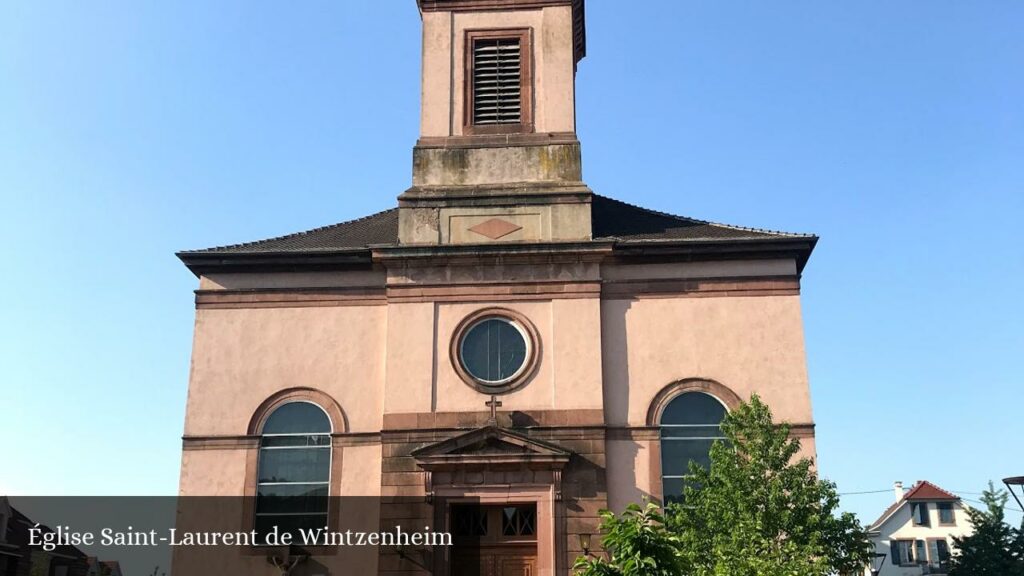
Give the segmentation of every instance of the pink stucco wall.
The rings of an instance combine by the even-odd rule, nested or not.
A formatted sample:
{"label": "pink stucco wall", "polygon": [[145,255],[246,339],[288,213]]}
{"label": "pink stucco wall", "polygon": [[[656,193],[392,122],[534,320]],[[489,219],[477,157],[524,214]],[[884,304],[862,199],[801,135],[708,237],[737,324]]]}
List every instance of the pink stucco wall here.
{"label": "pink stucco wall", "polygon": [[[273,393],[286,388],[307,387],[318,389],[334,398],[345,411],[349,431],[378,431],[381,425],[387,310],[382,306],[340,306],[332,307],[225,309],[197,309],[192,364],[184,433],[189,436],[244,435],[255,409]],[[342,431],[341,423],[334,423],[335,430]]]}
{"label": "pink stucco wall", "polygon": [[686,378],[706,378],[723,384],[745,400],[755,391],[771,406],[777,418],[796,423],[807,423],[812,421],[799,302],[799,296],[762,296],[758,297],[685,298],[657,298],[633,300],[605,300],[602,304],[605,410],[609,424],[643,426],[653,397],[668,384]]}
{"label": "pink stucco wall", "polygon": [[570,6],[553,6],[529,10],[482,12],[423,12],[424,43],[423,52],[421,137],[459,136],[463,134],[463,112],[464,40],[466,30],[529,28],[533,32],[534,94],[534,123],[537,132],[575,132],[574,95],[574,60],[572,38],[572,10]]}

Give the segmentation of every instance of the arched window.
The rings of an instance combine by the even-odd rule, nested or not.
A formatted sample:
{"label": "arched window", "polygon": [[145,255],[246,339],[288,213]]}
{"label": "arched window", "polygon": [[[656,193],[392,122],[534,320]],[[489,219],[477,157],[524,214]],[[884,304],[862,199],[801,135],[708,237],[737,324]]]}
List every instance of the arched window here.
{"label": "arched window", "polygon": [[723,439],[720,424],[726,413],[726,407],[715,397],[701,392],[686,392],[671,400],[665,407],[660,419],[661,454],[663,495],[665,503],[676,501],[682,496],[684,475],[688,474],[688,465],[691,460],[706,468],[711,464],[709,455],[711,446],[716,439]]}
{"label": "arched window", "polygon": [[266,420],[261,432],[255,517],[255,528],[259,534],[266,534],[276,525],[280,533],[293,532],[300,528],[323,528],[327,523],[331,460],[331,422],[327,414],[317,405],[303,401],[294,401],[277,407]]}

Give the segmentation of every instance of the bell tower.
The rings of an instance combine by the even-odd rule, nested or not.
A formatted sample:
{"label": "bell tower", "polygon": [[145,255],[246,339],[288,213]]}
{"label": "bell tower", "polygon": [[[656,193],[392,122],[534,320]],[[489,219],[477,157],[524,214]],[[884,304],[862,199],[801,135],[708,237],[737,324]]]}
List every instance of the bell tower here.
{"label": "bell tower", "polygon": [[413,186],[399,196],[399,244],[408,245],[484,244],[502,242],[581,242],[591,238],[591,191],[582,181],[580,148],[575,129],[575,68],[585,52],[584,4],[582,0],[417,0],[423,24],[421,111],[420,136],[413,151]]}

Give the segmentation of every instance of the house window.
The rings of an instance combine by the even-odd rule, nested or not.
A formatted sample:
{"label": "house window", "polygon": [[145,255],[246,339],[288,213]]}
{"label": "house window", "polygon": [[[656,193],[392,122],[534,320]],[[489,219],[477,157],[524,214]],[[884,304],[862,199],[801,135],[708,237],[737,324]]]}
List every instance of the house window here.
{"label": "house window", "polygon": [[469,31],[466,38],[467,54],[466,77],[466,131],[470,134],[502,134],[532,131],[532,84],[530,46],[531,37],[529,30],[506,30],[502,31]]}
{"label": "house window", "polygon": [[323,528],[327,522],[331,459],[331,423],[327,414],[317,405],[302,400],[280,405],[270,414],[263,426],[260,443],[255,518],[255,528],[258,534],[264,535],[277,526],[280,533],[296,533],[298,529]]}
{"label": "house window", "polygon": [[915,552],[914,559],[917,563],[921,564],[926,562],[927,554],[925,541],[921,540],[915,540]]}
{"label": "house window", "polygon": [[895,540],[891,542],[891,551],[893,564],[904,566],[910,566],[915,565],[915,540]]}
{"label": "house window", "polygon": [[677,501],[682,497],[684,482],[691,461],[705,468],[710,468],[710,449],[715,440],[724,439],[719,425],[726,414],[725,406],[713,396],[700,392],[686,392],[673,399],[665,408],[660,420],[661,452],[663,494],[665,503]]}
{"label": "house window", "polygon": [[929,539],[928,544],[929,551],[928,562],[933,572],[938,572],[943,573],[947,571],[950,554],[948,544],[945,539]]}
{"label": "house window", "polygon": [[912,521],[915,526],[929,526],[930,524],[928,512],[928,507],[926,502],[913,502],[911,505],[911,509]]}
{"label": "house window", "polygon": [[954,506],[952,502],[941,502],[937,504],[940,525],[955,525]]}

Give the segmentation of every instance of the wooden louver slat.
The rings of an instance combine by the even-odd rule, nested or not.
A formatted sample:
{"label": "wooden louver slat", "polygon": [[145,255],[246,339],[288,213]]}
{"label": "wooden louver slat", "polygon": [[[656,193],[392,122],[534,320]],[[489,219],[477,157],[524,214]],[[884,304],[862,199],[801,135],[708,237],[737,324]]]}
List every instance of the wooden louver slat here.
{"label": "wooden louver slat", "polygon": [[519,38],[480,38],[473,43],[473,123],[477,125],[500,124],[517,124],[522,122],[521,99],[521,47]]}

